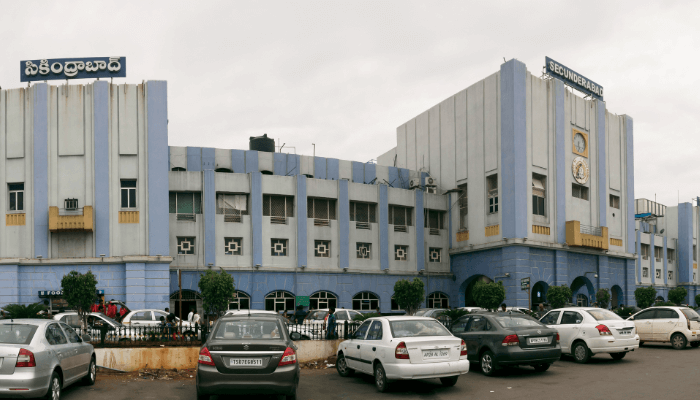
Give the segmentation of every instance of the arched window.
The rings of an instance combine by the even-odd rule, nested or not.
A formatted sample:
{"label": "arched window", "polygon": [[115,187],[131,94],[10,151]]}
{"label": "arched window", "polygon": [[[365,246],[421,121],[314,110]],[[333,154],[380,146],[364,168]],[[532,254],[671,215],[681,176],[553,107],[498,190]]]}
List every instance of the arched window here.
{"label": "arched window", "polygon": [[395,300],[395,298],[393,295],[391,298],[391,311],[403,311]]}
{"label": "arched window", "polygon": [[449,308],[449,300],[448,296],[443,293],[439,292],[433,292],[428,296],[427,305],[428,308]]}
{"label": "arched window", "polygon": [[182,167],[174,167],[170,170],[173,171],[186,171],[186,169]]}
{"label": "arched window", "polygon": [[372,311],[376,310],[379,306],[379,298],[374,294],[370,292],[361,292],[356,294],[353,298],[352,302],[354,310],[365,311]]}
{"label": "arched window", "polygon": [[332,293],[324,291],[320,291],[315,293],[310,296],[310,309],[324,309],[335,308],[337,305],[337,297]]}
{"label": "arched window", "polygon": [[295,309],[295,299],[294,295],[288,292],[284,291],[275,291],[268,294],[265,298],[265,309],[268,311],[291,311]]}
{"label": "arched window", "polygon": [[229,303],[228,310],[246,310],[250,309],[250,298],[245,292],[239,291],[235,291],[233,299]]}

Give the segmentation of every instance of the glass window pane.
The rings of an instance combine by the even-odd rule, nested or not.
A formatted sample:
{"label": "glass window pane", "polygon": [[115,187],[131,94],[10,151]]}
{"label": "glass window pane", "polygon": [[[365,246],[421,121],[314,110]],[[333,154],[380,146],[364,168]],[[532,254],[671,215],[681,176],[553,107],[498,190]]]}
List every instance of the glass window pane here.
{"label": "glass window pane", "polygon": [[176,207],[176,193],[172,192],[170,192],[169,195],[169,213],[175,213],[177,212]]}
{"label": "glass window pane", "polygon": [[193,193],[177,193],[177,213],[191,214],[194,213],[193,197]]}
{"label": "glass window pane", "polygon": [[23,192],[18,192],[17,195],[17,210],[23,210]]}
{"label": "glass window pane", "polygon": [[126,189],[122,189],[121,192],[121,208],[127,208],[128,206],[128,190]]}
{"label": "glass window pane", "polygon": [[135,188],[136,186],[136,180],[122,180],[121,183],[121,187],[124,188]]}
{"label": "glass window pane", "polygon": [[10,193],[10,208],[9,208],[11,211],[16,210],[16,193]]}
{"label": "glass window pane", "polygon": [[193,192],[194,202],[194,213],[197,214],[201,214],[201,193],[197,192],[195,192],[194,194]]}
{"label": "glass window pane", "polygon": [[128,190],[129,194],[129,207],[136,207],[136,189],[130,189]]}

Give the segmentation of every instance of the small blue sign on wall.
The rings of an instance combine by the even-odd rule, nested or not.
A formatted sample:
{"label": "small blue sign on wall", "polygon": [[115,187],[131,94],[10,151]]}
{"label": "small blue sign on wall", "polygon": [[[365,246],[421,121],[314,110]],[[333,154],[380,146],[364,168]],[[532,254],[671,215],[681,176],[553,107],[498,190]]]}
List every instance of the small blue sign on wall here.
{"label": "small blue sign on wall", "polygon": [[567,67],[548,57],[545,58],[546,64],[546,70],[548,74],[564,81],[571,86],[580,91],[588,94],[603,101],[603,87],[581,75]]}
{"label": "small blue sign on wall", "polygon": [[126,77],[126,57],[90,57],[88,58],[74,58],[52,59],[26,60],[20,62],[20,82],[74,79]]}

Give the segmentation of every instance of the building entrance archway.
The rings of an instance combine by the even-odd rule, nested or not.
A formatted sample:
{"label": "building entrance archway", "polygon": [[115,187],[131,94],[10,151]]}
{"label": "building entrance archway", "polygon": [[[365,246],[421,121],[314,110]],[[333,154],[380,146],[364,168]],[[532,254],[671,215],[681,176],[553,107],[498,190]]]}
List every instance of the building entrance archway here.
{"label": "building entrance archway", "polygon": [[468,307],[477,307],[472,295],[472,290],[474,286],[477,282],[484,282],[489,283],[494,281],[488,277],[484,275],[473,275],[464,281],[461,286],[460,290],[464,295],[464,302],[463,306]]}
{"label": "building entrance archway", "polygon": [[548,284],[542,281],[538,281],[532,286],[531,291],[531,304],[532,310],[536,310],[539,304],[542,304],[546,303],[546,295],[548,288]]}

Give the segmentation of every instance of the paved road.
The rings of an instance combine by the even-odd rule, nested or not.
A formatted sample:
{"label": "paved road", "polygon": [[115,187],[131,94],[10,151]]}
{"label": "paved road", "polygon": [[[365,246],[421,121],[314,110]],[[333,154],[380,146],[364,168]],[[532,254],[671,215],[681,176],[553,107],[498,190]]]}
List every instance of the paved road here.
{"label": "paved road", "polygon": [[[555,363],[546,373],[537,373],[529,367],[506,369],[500,376],[490,378],[484,376],[475,368],[460,378],[456,386],[451,388],[442,388],[437,380],[431,380],[395,383],[390,393],[380,394],[375,391],[371,377],[359,375],[351,378],[340,378],[334,370],[304,371],[298,395],[302,400],[360,399],[364,400],[381,399],[497,399],[548,398],[587,399],[623,399],[696,398],[700,392],[698,381],[700,374],[700,348],[677,351],[666,345],[647,346],[630,354],[621,361],[614,361],[607,355],[594,356],[589,364],[580,365],[566,359]],[[102,378],[92,387],[75,386],[64,391],[64,400],[92,400],[99,399],[122,400],[173,399],[195,399],[194,381],[159,381],[107,379]],[[244,399],[245,397],[227,397],[226,399]]]}

